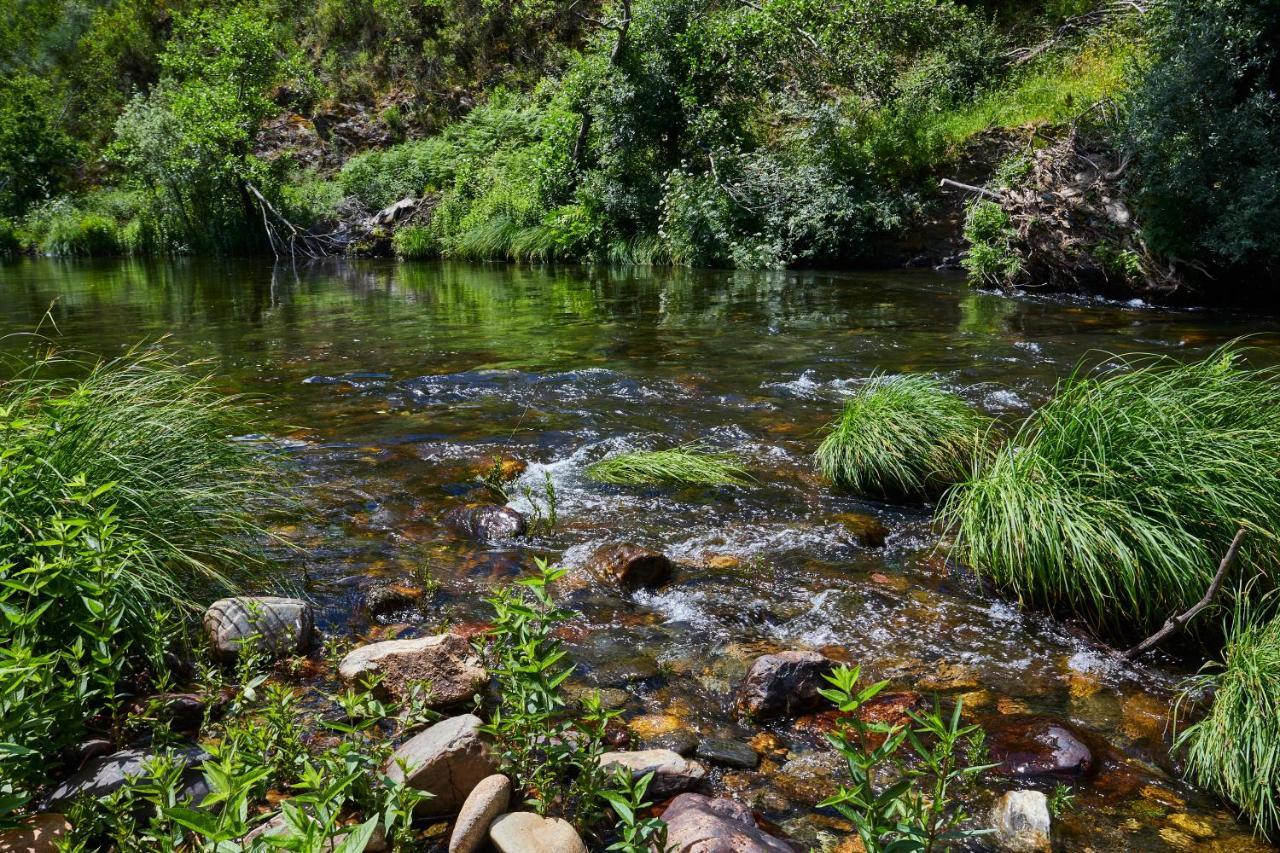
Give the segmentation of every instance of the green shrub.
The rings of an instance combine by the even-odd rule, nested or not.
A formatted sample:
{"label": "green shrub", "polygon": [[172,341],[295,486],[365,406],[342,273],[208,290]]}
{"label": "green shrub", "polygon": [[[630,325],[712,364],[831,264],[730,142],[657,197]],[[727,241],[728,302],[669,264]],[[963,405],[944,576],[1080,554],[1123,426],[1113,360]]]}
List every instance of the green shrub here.
{"label": "green shrub", "polygon": [[828,432],[814,456],[819,472],[836,485],[868,496],[898,498],[925,498],[937,496],[945,487],[965,479],[987,451],[991,421],[933,378],[919,375],[875,377],[846,401],[840,417],[828,427]]}
{"label": "green shrub", "polygon": [[0,217],[0,258],[8,258],[18,255],[22,250],[22,241],[18,233],[17,227],[12,220]]}
{"label": "green shrub", "polygon": [[39,246],[42,253],[63,257],[86,256],[92,257],[119,254],[121,249],[115,222],[101,214],[72,210],[49,219],[48,228]]}
{"label": "green shrub", "polygon": [[1177,733],[1174,749],[1186,758],[1186,772],[1190,779],[1236,805],[1258,829],[1273,838],[1280,829],[1280,618],[1256,620],[1244,609],[1237,609],[1220,662],[1208,667],[1185,684],[1179,707],[1203,695],[1212,696],[1212,705],[1206,717]]}
{"label": "green shrub", "polygon": [[[1059,385],[1055,398],[1032,415],[993,459],[948,494],[940,517],[956,535],[955,556],[1031,603],[1077,616],[1102,633],[1124,637],[1157,629],[1169,615],[1182,612],[1203,595],[1230,540],[1242,524],[1274,531],[1280,524],[1280,473],[1273,461],[1280,456],[1280,387],[1273,372],[1242,368],[1236,351],[1228,348],[1203,361],[1186,364],[1136,356],[1111,360],[1096,375],[1081,368]],[[1271,575],[1278,559],[1272,547],[1246,541],[1240,563],[1250,570]],[[1215,633],[1212,625],[1191,624],[1206,637]]]}
{"label": "green shrub", "polygon": [[1276,68],[1280,66],[1280,44],[1275,28],[1280,2],[1273,0],[1172,0],[1153,7],[1150,57],[1133,88],[1130,119],[1139,219],[1150,247],[1168,256],[1217,264],[1274,265],[1280,258],[1280,195],[1274,191],[1280,176],[1280,105],[1275,96]]}
{"label": "green shrub", "polygon": [[[53,196],[62,190],[71,170],[76,148],[60,124],[58,116],[59,100],[55,87],[33,74],[22,72],[14,73],[8,66],[0,78],[0,217],[22,216],[32,204]],[[10,9],[11,14],[20,14],[17,10]]]}
{"label": "green shrub", "polygon": [[366,152],[352,157],[344,164],[338,179],[343,194],[357,198],[371,210],[379,210],[405,197],[420,197],[426,192],[440,190],[452,181],[457,155],[453,145],[441,136],[408,142],[385,149]]}
{"label": "green shrub", "polygon": [[997,201],[979,200],[971,205],[966,214],[964,236],[969,246],[962,263],[971,281],[982,284],[1005,285],[1013,283],[1023,270],[1023,260],[1013,244],[1016,234],[1009,216]]}
{"label": "green shrub", "polygon": [[732,453],[716,452],[692,444],[661,451],[636,451],[613,454],[593,464],[586,469],[587,476],[598,482],[622,485],[661,484],[716,486],[723,485],[747,485],[750,477],[738,456]]}
{"label": "green shrub", "polygon": [[438,255],[438,250],[429,228],[424,226],[410,225],[399,228],[392,236],[392,247],[397,257],[410,260],[431,258]]}

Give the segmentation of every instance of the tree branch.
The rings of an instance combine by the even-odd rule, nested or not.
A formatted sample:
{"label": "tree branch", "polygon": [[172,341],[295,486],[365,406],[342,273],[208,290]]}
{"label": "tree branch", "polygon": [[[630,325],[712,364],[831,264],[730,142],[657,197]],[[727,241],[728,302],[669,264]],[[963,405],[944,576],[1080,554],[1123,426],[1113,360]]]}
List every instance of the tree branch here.
{"label": "tree branch", "polygon": [[947,178],[942,178],[940,182],[940,186],[957,188],[963,190],[976,193],[987,196],[996,200],[1002,200],[1003,194],[988,189],[963,183]]}
{"label": "tree branch", "polygon": [[1123,654],[1124,659],[1132,660],[1154,647],[1170,636],[1182,630],[1191,619],[1210,604],[1220,589],[1232,564],[1247,531],[1243,527],[1238,530],[1221,562],[1217,571],[1202,599],[1182,614],[1168,619],[1160,630]]}

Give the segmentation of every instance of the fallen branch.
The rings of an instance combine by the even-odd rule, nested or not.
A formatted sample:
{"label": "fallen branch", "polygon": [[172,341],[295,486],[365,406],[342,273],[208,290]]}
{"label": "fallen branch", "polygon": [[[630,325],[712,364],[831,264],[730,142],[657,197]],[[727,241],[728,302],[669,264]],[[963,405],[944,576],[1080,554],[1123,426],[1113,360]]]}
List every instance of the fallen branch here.
{"label": "fallen branch", "polygon": [[970,192],[981,194],[996,200],[1003,200],[1003,194],[986,188],[970,185],[947,178],[942,178],[940,182],[940,186],[956,188]]}
{"label": "fallen branch", "polygon": [[1217,571],[1202,599],[1181,615],[1169,618],[1158,632],[1122,654],[1125,659],[1132,660],[1154,647],[1170,636],[1182,630],[1187,623],[1211,603],[1221,587],[1236,556],[1246,531],[1243,527],[1238,530],[1221,562]]}

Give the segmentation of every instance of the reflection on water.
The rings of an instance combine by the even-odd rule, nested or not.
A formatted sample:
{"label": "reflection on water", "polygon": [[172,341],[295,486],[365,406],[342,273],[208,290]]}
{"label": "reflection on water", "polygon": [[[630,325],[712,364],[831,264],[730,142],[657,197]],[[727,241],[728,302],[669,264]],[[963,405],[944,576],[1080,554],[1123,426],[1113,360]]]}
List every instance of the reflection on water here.
{"label": "reflection on water", "polygon": [[[346,264],[294,270],[255,263],[110,263],[75,265],[43,261],[0,268],[0,348],[16,353],[36,345],[20,332],[57,329],[61,346],[107,355],[160,335],[184,355],[206,358],[226,389],[251,393],[262,409],[263,430],[288,439],[311,487],[311,512],[281,532],[303,547],[284,557],[290,578],[321,605],[326,629],[408,634],[485,619],[484,592],[540,553],[576,567],[597,545],[622,538],[663,549],[682,565],[673,585],[627,599],[582,582],[564,594],[582,616],[569,636],[585,683],[625,687],[627,715],[670,720],[707,735],[750,736],[729,714],[733,687],[754,654],[784,647],[814,647],[862,661],[873,675],[958,696],[980,717],[1045,713],[1098,738],[1100,770],[1063,821],[1062,838],[1103,848],[1162,848],[1185,836],[1185,812],[1236,850],[1248,837],[1214,801],[1179,784],[1167,758],[1166,712],[1178,674],[1123,666],[1070,629],[993,597],[941,560],[926,508],[881,505],[831,493],[811,475],[808,457],[843,397],[875,373],[931,372],[998,417],[1016,419],[1047,398],[1056,379],[1091,352],[1170,352],[1191,357],[1247,332],[1264,351],[1280,345],[1280,325],[1254,318],[1100,303],[1017,299],[970,291],[956,277],[927,273],[854,274],[633,271],[457,265]],[[481,547],[455,541],[437,524],[442,511],[470,494],[474,477],[496,453],[529,463],[511,497],[521,509],[549,475],[559,498],[560,525],[553,533],[523,546]],[[659,447],[696,439],[745,454],[759,482],[748,489],[628,489],[592,484],[584,468],[613,449]],[[805,808],[774,791],[768,760],[761,774],[730,773],[715,779],[803,840],[814,841],[822,827]],[[364,592],[382,579],[430,579],[441,589],[416,607],[374,618],[364,606]],[[889,526],[886,548],[864,547],[855,528],[867,514]],[[798,753],[815,748],[820,739],[779,728],[785,746]]]}

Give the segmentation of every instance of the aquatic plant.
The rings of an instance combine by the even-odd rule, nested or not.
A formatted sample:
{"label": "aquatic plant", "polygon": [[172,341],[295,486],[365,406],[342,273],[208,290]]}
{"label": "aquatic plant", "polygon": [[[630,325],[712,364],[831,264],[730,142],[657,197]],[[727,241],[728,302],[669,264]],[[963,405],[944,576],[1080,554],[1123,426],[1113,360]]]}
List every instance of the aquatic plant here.
{"label": "aquatic plant", "polygon": [[[1242,368],[1238,351],[1228,347],[1201,361],[1185,364],[1149,356],[1114,357],[1091,372],[1082,366],[1059,385],[1055,398],[1027,419],[1010,442],[966,481],[949,492],[939,515],[956,537],[954,552],[959,559],[1018,595],[1021,600],[1078,616],[1099,632],[1122,636],[1159,627],[1167,617],[1185,610],[1204,594],[1236,530],[1243,525],[1274,531],[1280,523],[1280,420],[1280,386],[1273,371]],[[1241,551],[1242,572],[1273,572],[1277,558],[1273,544],[1251,536]],[[1192,632],[1215,633],[1211,619],[1191,623]]]}
{"label": "aquatic plant", "polygon": [[916,498],[936,496],[949,485],[967,478],[975,462],[988,452],[991,420],[942,385],[937,379],[920,375],[876,376],[846,401],[840,417],[828,426],[828,432],[814,456],[819,472],[836,485],[858,493],[876,497]]}
{"label": "aquatic plant", "polygon": [[632,451],[613,454],[593,464],[586,469],[587,475],[597,482],[620,485],[668,484],[717,486],[722,485],[744,485],[751,479],[739,456],[733,453],[711,451],[696,443],[658,451]]}
{"label": "aquatic plant", "polygon": [[1174,749],[1185,757],[1187,777],[1234,803],[1261,831],[1274,838],[1280,827],[1280,617],[1264,621],[1252,618],[1248,607],[1237,607],[1220,662],[1214,662],[1186,682],[1175,710],[1175,719],[1183,706],[1206,694],[1214,697],[1207,716],[1176,734]]}

